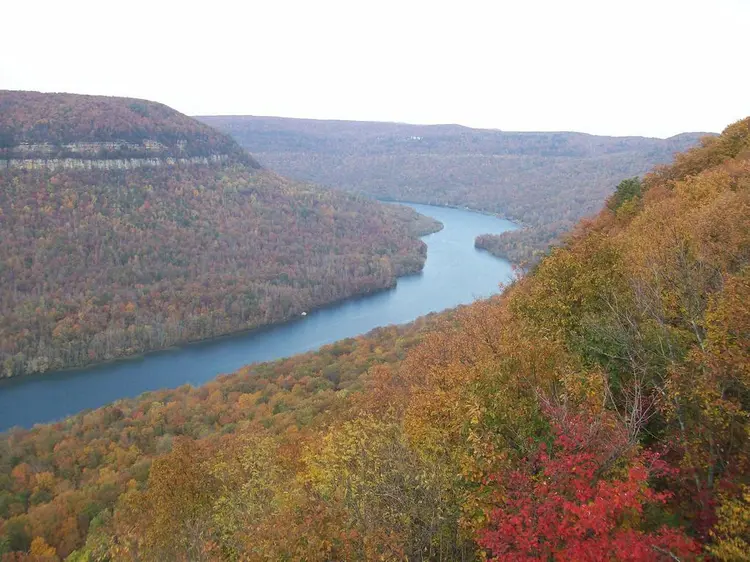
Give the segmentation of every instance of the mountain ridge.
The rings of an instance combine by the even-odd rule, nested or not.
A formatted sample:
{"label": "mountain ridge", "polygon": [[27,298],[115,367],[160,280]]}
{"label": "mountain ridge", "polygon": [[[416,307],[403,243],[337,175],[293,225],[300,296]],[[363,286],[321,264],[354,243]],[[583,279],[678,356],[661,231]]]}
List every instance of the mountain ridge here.
{"label": "mountain ridge", "polygon": [[642,139],[668,140],[687,135],[700,137],[708,135],[719,135],[714,131],[686,131],[663,137],[644,135],[623,135],[590,133],[585,131],[569,130],[516,130],[493,127],[480,127],[448,122],[444,123],[415,123],[403,121],[390,121],[343,119],[334,119],[278,116],[261,114],[223,113],[221,114],[199,114],[191,116],[203,122],[214,120],[225,120],[244,119],[261,121],[292,122],[302,122],[319,125],[326,124],[333,126],[357,125],[374,127],[383,126],[384,128],[394,126],[401,127],[426,128],[451,128],[466,131],[476,131],[513,134],[570,134],[613,139],[633,138]]}
{"label": "mountain ridge", "polygon": [[258,169],[258,163],[229,137],[203,124],[160,103],[139,99],[59,93],[51,94],[28,91],[0,90],[0,160],[107,159],[164,159],[168,158],[186,161],[199,157],[215,160],[219,157],[236,160]]}
{"label": "mountain ridge", "polygon": [[376,198],[461,207],[492,213],[529,226],[524,229],[478,240],[477,245],[517,264],[532,263],[580,219],[597,211],[623,177],[639,176],[656,165],[668,162],[674,154],[698,144],[701,133],[684,133],[665,139],[638,137],[607,137],[573,132],[509,132],[450,125],[414,125],[371,122],[329,121],[247,116],[233,117],[215,116],[198,118],[231,135],[262,162],[289,177],[365,194]]}

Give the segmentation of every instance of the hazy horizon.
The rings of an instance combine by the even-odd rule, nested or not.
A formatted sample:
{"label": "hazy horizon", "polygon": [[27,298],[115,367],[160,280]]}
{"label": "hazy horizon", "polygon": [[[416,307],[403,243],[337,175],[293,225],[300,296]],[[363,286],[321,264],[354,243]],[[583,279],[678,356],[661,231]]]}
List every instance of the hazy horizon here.
{"label": "hazy horizon", "polygon": [[0,88],[133,97],[161,102],[189,115],[244,115],[331,120],[455,125],[515,132],[579,132],[599,135],[667,138],[685,132],[716,132],[749,114],[750,75],[743,71],[746,29],[750,19],[750,1],[719,0],[710,4],[693,0],[634,1],[627,3],[604,3],[591,0],[513,2],[468,0],[464,3],[385,0],[374,5],[328,0],[312,4],[288,0],[240,5],[218,0],[209,6],[133,0],[126,10],[115,10],[89,0],[62,3],[44,0],[35,4],[13,3],[3,9],[7,21],[34,22],[34,40],[30,42],[27,25],[8,26],[0,40]]}
{"label": "hazy horizon", "polygon": [[193,118],[214,117],[249,117],[267,119],[288,119],[308,121],[335,122],[360,123],[389,124],[422,127],[430,127],[453,126],[479,130],[496,131],[506,133],[533,134],[542,133],[574,133],[594,136],[631,137],[640,137],[666,139],[684,134],[720,134],[722,130],[710,131],[682,131],[673,135],[665,136],[633,135],[609,135],[577,130],[512,130],[493,127],[475,127],[458,123],[420,123],[401,121],[346,119],[330,118],[332,119],[305,117],[295,117],[276,115],[265,115],[222,113],[193,114]]}

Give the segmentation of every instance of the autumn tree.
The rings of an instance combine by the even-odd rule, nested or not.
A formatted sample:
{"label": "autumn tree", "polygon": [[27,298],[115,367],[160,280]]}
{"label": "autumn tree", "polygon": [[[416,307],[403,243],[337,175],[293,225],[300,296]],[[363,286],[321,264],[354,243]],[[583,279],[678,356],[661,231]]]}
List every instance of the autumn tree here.
{"label": "autumn tree", "polygon": [[409,445],[398,424],[379,421],[367,415],[329,431],[320,449],[309,456],[308,477],[314,489],[326,503],[341,506],[346,518],[341,522],[343,535],[340,539],[353,554],[355,559],[414,559],[451,559],[458,556],[466,548],[458,527],[458,510],[449,488],[449,477],[440,466],[425,463]]}
{"label": "autumn tree", "polygon": [[584,561],[617,560],[625,561],[692,560],[699,549],[697,544],[678,530],[662,526],[655,529],[648,529],[643,520],[647,506],[663,504],[669,494],[653,491],[647,480],[665,466],[661,460],[644,454],[634,455],[625,465],[613,467],[605,465],[609,452],[595,446],[603,441],[591,438],[592,420],[568,416],[563,424],[556,420],[553,424],[555,439],[551,449],[541,446],[537,455],[527,459],[517,468],[490,475],[489,479],[494,485],[495,508],[491,510],[487,528],[479,533],[478,542],[491,553],[491,559],[524,562],[556,560],[577,560]]}

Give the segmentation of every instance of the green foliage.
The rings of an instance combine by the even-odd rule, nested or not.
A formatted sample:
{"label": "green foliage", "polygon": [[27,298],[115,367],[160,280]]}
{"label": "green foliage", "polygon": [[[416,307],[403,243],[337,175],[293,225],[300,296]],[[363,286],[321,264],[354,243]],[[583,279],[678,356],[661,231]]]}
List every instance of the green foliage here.
{"label": "green foliage", "polygon": [[29,525],[28,518],[24,516],[16,516],[10,518],[5,522],[4,529],[4,535],[6,547],[9,551],[25,551],[29,549],[32,540],[31,531]]}
{"label": "green foliage", "polygon": [[432,559],[444,558],[451,559],[460,553],[461,542],[457,541],[459,509],[450,496],[450,475],[443,468],[420,457],[419,452],[411,447],[399,424],[379,421],[369,416],[364,416],[335,428],[325,436],[321,448],[308,456],[308,477],[314,489],[326,503],[340,504],[348,518],[341,522],[343,532],[355,531],[357,539],[353,547],[358,559],[397,558],[415,559],[420,556]]}
{"label": "green foliage", "polygon": [[617,186],[614,193],[607,204],[611,211],[617,211],[624,204],[632,200],[632,199],[641,197],[642,193],[642,189],[641,180],[637,177],[622,180]]}

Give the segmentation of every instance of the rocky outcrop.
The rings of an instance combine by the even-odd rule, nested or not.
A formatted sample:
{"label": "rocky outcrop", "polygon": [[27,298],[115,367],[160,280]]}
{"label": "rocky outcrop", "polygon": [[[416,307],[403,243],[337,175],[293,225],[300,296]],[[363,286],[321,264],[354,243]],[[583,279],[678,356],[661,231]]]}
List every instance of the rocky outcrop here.
{"label": "rocky outcrop", "polygon": [[[24,143],[10,148],[11,154],[30,155],[50,155],[62,153],[73,155],[73,154],[95,156],[103,153],[125,151],[139,153],[161,153],[166,151],[167,147],[158,141],[150,140],[145,140],[141,143],[136,143],[124,141],[94,142],[80,142],[58,145],[47,143]],[[185,141],[176,143],[177,150],[184,151]]]}
{"label": "rocky outcrop", "polygon": [[208,156],[196,156],[183,158],[165,157],[134,158],[12,158],[5,160],[0,160],[0,168],[51,169],[131,169],[145,167],[170,166],[181,165],[208,164],[229,161],[230,156],[225,154],[216,154]]}

